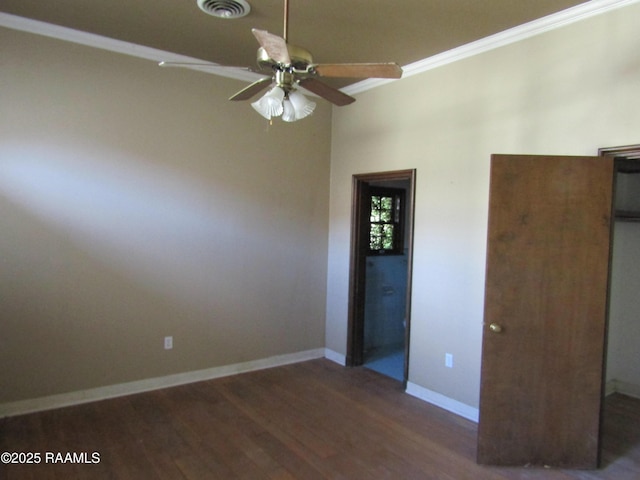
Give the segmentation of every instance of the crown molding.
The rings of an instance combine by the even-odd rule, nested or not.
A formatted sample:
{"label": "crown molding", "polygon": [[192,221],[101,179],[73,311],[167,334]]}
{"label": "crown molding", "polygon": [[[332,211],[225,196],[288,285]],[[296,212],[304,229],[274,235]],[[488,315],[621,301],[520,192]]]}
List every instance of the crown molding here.
{"label": "crown molding", "polygon": [[[592,0],[585,3],[547,16],[464,45],[407,65],[403,67],[403,79],[418,74],[473,56],[535,36],[579,21],[639,2],[640,0]],[[343,88],[342,92],[352,95],[366,91],[385,84],[397,81],[388,79],[368,79]]]}
{"label": "crown molding", "polygon": [[[473,56],[538,35],[585,19],[640,2],[640,0],[592,0],[585,3],[504,31],[407,65],[403,67],[403,79]],[[76,30],[18,16],[0,12],[0,26],[66,41],[152,61],[158,63],[162,61],[174,63],[194,63],[187,68],[221,76],[246,81],[254,81],[264,76],[240,68],[234,69],[198,59]],[[343,93],[353,95],[399,80],[381,79],[368,79],[342,88]]]}

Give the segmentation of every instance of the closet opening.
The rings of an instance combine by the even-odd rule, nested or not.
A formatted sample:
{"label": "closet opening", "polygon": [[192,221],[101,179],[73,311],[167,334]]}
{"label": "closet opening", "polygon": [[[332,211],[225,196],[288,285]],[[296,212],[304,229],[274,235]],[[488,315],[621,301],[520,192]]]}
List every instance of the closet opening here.
{"label": "closet opening", "polygon": [[599,150],[599,155],[614,156],[614,197],[612,231],[612,242],[610,266],[609,301],[604,390],[606,395],[619,394],[640,398],[640,367],[637,353],[640,346],[640,303],[638,295],[640,288],[640,203],[640,144],[630,146],[603,148]]}

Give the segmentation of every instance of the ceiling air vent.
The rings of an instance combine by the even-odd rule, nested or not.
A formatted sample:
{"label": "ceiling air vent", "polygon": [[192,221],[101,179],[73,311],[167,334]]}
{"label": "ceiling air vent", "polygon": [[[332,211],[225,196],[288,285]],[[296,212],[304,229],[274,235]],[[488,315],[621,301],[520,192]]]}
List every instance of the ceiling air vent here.
{"label": "ceiling air vent", "polygon": [[206,13],[219,18],[231,19],[238,18],[245,16],[250,12],[250,6],[245,0],[197,0],[197,3],[200,9]]}

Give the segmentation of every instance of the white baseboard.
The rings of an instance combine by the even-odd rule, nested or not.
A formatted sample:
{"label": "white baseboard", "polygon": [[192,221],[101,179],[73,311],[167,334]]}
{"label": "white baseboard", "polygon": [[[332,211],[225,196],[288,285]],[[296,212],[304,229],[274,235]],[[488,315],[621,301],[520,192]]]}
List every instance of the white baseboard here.
{"label": "white baseboard", "polygon": [[[479,416],[479,410],[440,394],[410,382],[407,383],[406,393],[427,402],[432,404],[477,423]],[[343,366],[346,365],[346,356],[327,348],[326,347],[324,356],[328,359]]]}
{"label": "white baseboard", "polygon": [[614,393],[620,393],[632,397],[640,399],[640,385],[635,384],[628,382],[622,381],[617,379],[613,379],[606,382],[605,387],[605,394],[606,396],[610,395]]}
{"label": "white baseboard", "polygon": [[479,418],[479,410],[476,408],[450,398],[410,382],[407,383],[406,393],[427,402],[437,406],[462,417],[477,423]]}
{"label": "white baseboard", "polygon": [[64,407],[159,389],[212,379],[305,361],[325,357],[325,348],[321,348],[282,355],[235,364],[153,378],[79,391],[0,404],[0,417],[13,416]]}
{"label": "white baseboard", "polygon": [[328,359],[343,366],[347,365],[346,364],[346,356],[325,347],[325,351],[324,356]]}

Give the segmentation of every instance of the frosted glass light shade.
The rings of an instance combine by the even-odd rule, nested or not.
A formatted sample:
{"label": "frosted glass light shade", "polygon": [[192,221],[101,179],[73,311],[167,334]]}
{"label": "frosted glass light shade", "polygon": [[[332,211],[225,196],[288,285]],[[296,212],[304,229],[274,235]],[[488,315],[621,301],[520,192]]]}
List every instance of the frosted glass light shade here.
{"label": "frosted glass light shade", "polygon": [[275,86],[257,101],[252,103],[251,106],[262,116],[269,120],[273,117],[281,116],[284,110],[283,105],[283,101],[285,93],[281,87]]}
{"label": "frosted glass light shade", "polygon": [[307,99],[304,95],[296,91],[291,91],[288,96],[295,113],[296,120],[299,120],[311,114],[314,110],[316,106],[316,103]]}
{"label": "frosted glass light shade", "polygon": [[285,98],[283,102],[283,109],[282,120],[286,122],[292,122],[297,120],[295,110],[290,100],[286,98]]}

